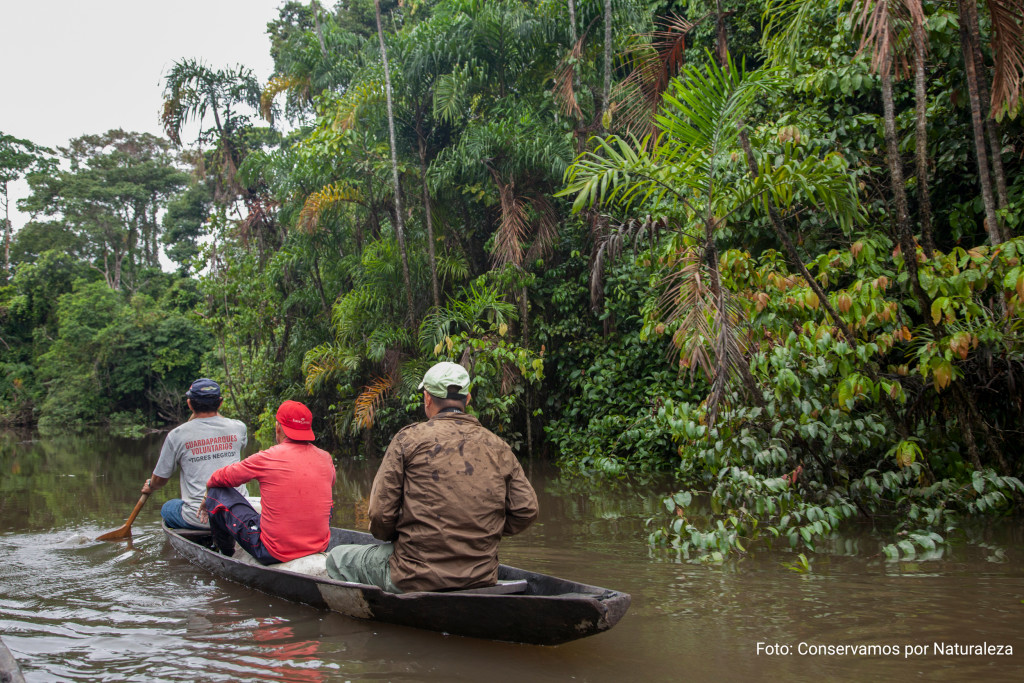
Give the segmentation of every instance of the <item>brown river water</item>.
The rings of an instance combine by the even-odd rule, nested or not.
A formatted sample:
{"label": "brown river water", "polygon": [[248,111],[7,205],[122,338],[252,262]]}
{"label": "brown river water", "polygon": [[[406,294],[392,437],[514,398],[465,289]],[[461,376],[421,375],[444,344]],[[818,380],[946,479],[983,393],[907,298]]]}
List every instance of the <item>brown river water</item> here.
{"label": "brown river water", "polygon": [[[606,633],[552,648],[491,642],[357,620],[274,598],[209,574],[175,555],[160,533],[158,506],[177,493],[176,481],[152,497],[136,521],[132,543],[98,543],[95,536],[122,526],[157,458],[161,437],[135,441],[73,439],[24,442],[0,433],[0,637],[19,662],[27,681],[349,681],[632,681],[869,680],[889,678],[947,681],[1024,681],[1024,537],[1019,520],[1005,520],[967,532],[940,553],[911,562],[888,562],[879,553],[881,539],[865,529],[836,539],[829,552],[809,555],[811,571],[792,571],[795,554],[787,549],[762,552],[724,567],[703,567],[648,548],[646,520],[663,512],[660,501],[668,485],[617,483],[566,478],[547,463],[523,463],[540,497],[541,517],[528,532],[501,542],[503,563],[632,593],[632,606],[619,625]],[[340,463],[334,525],[365,529],[365,501],[377,462]],[[876,646],[877,654],[835,654],[835,646]],[[967,646],[994,645],[990,654],[964,654]]]}

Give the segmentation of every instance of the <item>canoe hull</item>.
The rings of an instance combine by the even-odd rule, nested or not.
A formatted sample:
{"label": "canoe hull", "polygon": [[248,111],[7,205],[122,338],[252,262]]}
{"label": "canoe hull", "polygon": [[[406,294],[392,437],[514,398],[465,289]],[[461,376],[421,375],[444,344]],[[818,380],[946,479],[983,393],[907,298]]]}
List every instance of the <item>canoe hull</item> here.
{"label": "canoe hull", "polygon": [[[503,565],[499,566],[499,580],[525,579],[528,589],[523,593],[511,595],[476,594],[464,592],[415,592],[397,595],[388,593],[375,586],[345,582],[269,567],[258,566],[220,554],[201,544],[209,540],[208,534],[165,528],[165,535],[178,553],[200,567],[225,578],[272,595],[351,617],[438,631],[449,634],[520,643],[554,645],[603,632],[616,624],[630,606],[629,594],[579,583]],[[333,527],[330,547],[347,543],[378,543],[368,534]]]}

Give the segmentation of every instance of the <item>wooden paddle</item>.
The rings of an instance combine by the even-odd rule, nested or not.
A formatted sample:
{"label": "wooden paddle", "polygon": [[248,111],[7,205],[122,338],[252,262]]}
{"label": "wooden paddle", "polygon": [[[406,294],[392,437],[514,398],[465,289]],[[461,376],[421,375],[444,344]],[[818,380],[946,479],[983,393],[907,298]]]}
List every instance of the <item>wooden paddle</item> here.
{"label": "wooden paddle", "polygon": [[97,541],[117,541],[126,539],[131,537],[131,526],[144,504],[148,498],[149,494],[143,493],[139,499],[125,524],[121,527],[115,530],[102,535],[96,538]]}

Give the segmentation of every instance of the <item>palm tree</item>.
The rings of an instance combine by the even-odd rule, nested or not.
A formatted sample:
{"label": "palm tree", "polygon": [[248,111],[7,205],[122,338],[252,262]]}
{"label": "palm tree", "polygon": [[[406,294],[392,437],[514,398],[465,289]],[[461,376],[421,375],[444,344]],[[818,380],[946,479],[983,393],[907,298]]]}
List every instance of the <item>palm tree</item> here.
{"label": "palm tree", "polygon": [[619,127],[641,138],[649,136],[655,129],[655,118],[661,105],[663,94],[684,63],[690,33],[697,25],[681,17],[675,15],[657,20],[655,29],[625,51],[624,56],[631,69],[627,77],[617,86],[617,97],[624,111],[618,118]]}
{"label": "palm tree", "polygon": [[214,129],[199,132],[200,142],[214,141],[221,166],[223,189],[236,196],[248,194],[236,179],[239,166],[247,153],[241,132],[249,125],[250,117],[238,111],[239,104],[259,111],[261,90],[251,69],[240,66],[215,71],[198,60],[188,59],[175,63],[165,80],[165,97],[161,116],[165,133],[177,145],[181,145],[181,134],[185,125],[192,120],[201,123],[207,114],[213,117]]}

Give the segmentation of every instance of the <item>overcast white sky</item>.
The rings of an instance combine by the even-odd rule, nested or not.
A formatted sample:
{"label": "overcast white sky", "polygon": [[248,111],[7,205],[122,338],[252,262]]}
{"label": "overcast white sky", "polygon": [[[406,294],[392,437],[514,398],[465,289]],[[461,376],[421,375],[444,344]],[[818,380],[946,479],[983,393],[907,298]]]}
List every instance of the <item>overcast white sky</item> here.
{"label": "overcast white sky", "polygon": [[[177,0],[168,3],[149,0],[1,0],[0,5],[0,132],[53,148],[84,134],[94,134],[117,128],[163,135],[159,120],[164,76],[178,59],[199,58],[215,69],[242,64],[252,69],[261,82],[267,82],[273,67],[265,24],[278,16],[277,9],[285,0]],[[15,200],[28,194],[24,182],[10,186],[12,222],[17,231],[29,218],[15,211]]]}

